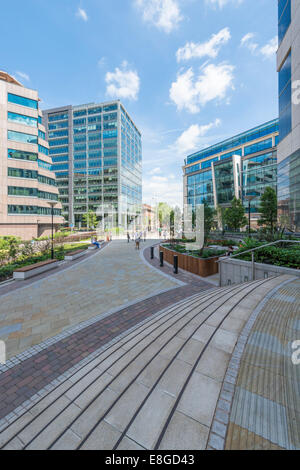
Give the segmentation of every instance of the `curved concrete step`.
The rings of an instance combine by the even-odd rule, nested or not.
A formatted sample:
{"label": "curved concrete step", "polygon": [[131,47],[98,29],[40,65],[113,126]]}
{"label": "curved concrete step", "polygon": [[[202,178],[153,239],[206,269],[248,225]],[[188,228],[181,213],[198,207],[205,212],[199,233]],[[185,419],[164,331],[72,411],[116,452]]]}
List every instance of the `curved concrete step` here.
{"label": "curved concrete step", "polygon": [[3,430],[0,436],[0,446],[5,449],[153,449],[202,449],[206,448],[218,399],[228,364],[240,333],[252,312],[265,296],[289,277],[284,277],[258,281],[240,286],[213,290],[190,298],[166,309],[144,324],[137,327],[103,352],[95,359],[32,406],[30,410]]}

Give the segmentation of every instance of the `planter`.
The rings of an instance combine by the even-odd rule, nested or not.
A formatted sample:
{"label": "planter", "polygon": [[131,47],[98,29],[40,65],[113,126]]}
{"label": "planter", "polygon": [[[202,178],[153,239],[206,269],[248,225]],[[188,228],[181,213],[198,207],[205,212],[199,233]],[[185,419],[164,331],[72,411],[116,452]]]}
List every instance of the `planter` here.
{"label": "planter", "polygon": [[163,251],[165,261],[173,265],[174,254],[178,256],[178,267],[184,270],[203,277],[207,277],[218,273],[218,263],[219,257],[207,258],[207,259],[195,257],[190,255],[179,253],[173,250],[160,246],[160,250]]}

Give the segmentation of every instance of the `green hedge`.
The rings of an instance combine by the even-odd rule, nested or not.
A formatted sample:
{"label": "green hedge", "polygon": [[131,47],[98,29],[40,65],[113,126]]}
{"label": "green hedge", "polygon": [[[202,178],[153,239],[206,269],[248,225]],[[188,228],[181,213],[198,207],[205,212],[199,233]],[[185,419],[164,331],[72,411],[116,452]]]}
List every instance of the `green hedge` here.
{"label": "green hedge", "polygon": [[[261,249],[255,252],[255,261],[259,263],[268,264],[278,266],[286,267],[296,269],[300,269],[300,247],[288,247],[290,248],[275,246],[269,246]],[[251,253],[247,253],[238,257],[240,259],[247,261],[251,261]],[[238,251],[234,254],[245,251],[245,247],[238,249]]]}

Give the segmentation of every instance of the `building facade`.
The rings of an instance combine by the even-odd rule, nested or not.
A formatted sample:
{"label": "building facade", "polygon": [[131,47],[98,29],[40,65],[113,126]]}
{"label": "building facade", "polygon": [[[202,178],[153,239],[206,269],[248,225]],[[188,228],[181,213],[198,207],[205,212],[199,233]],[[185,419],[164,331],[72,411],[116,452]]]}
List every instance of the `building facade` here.
{"label": "building facade", "polygon": [[277,68],[279,76],[279,132],[278,155],[278,191],[279,217],[287,227],[294,231],[300,231],[300,4],[299,0],[278,0],[278,26],[279,48],[277,54]]}
{"label": "building facade", "polygon": [[142,210],[142,151],[141,134],[123,106],[119,100],[97,104],[93,103],[79,106],[67,106],[43,111],[43,119],[50,148],[50,153],[59,188],[59,199],[62,204],[64,217],[69,225],[79,227],[87,225],[84,215],[91,211],[95,213],[103,229],[116,227],[127,229],[129,224],[133,223],[138,226],[141,222]]}
{"label": "building facade", "polygon": [[54,224],[57,229],[64,221],[61,212],[61,205],[58,201],[58,189],[56,185],[55,175],[51,169],[52,162],[46,137],[39,106],[39,99],[37,91],[26,88],[13,77],[5,72],[0,71],[0,152],[1,158],[0,189],[1,193],[0,206],[0,236],[12,235],[27,239],[51,234],[52,212],[49,202],[57,202],[54,211]]}
{"label": "building facade", "polygon": [[184,203],[194,207],[206,201],[212,208],[229,207],[234,197],[242,200],[248,212],[248,196],[254,197],[251,203],[251,222],[254,228],[259,217],[258,209],[260,202],[260,197],[268,185],[276,189],[277,183],[277,154],[278,132],[278,120],[276,119],[195,153],[186,158],[184,167],[183,184]]}

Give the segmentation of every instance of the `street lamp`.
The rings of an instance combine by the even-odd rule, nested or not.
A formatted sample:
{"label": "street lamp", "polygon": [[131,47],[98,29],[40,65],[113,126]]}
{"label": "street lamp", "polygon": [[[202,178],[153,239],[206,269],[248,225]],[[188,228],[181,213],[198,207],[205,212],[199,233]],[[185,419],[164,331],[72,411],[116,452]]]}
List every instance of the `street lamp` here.
{"label": "street lamp", "polygon": [[246,195],[245,198],[248,202],[248,232],[250,238],[251,236],[251,201],[257,197],[256,194],[248,194],[250,195]]}
{"label": "street lamp", "polygon": [[53,222],[54,214],[54,206],[58,203],[54,201],[48,201],[49,206],[50,204],[51,210],[51,237],[52,241],[51,248],[51,259],[54,259],[54,242],[53,238],[54,234],[54,220]]}

